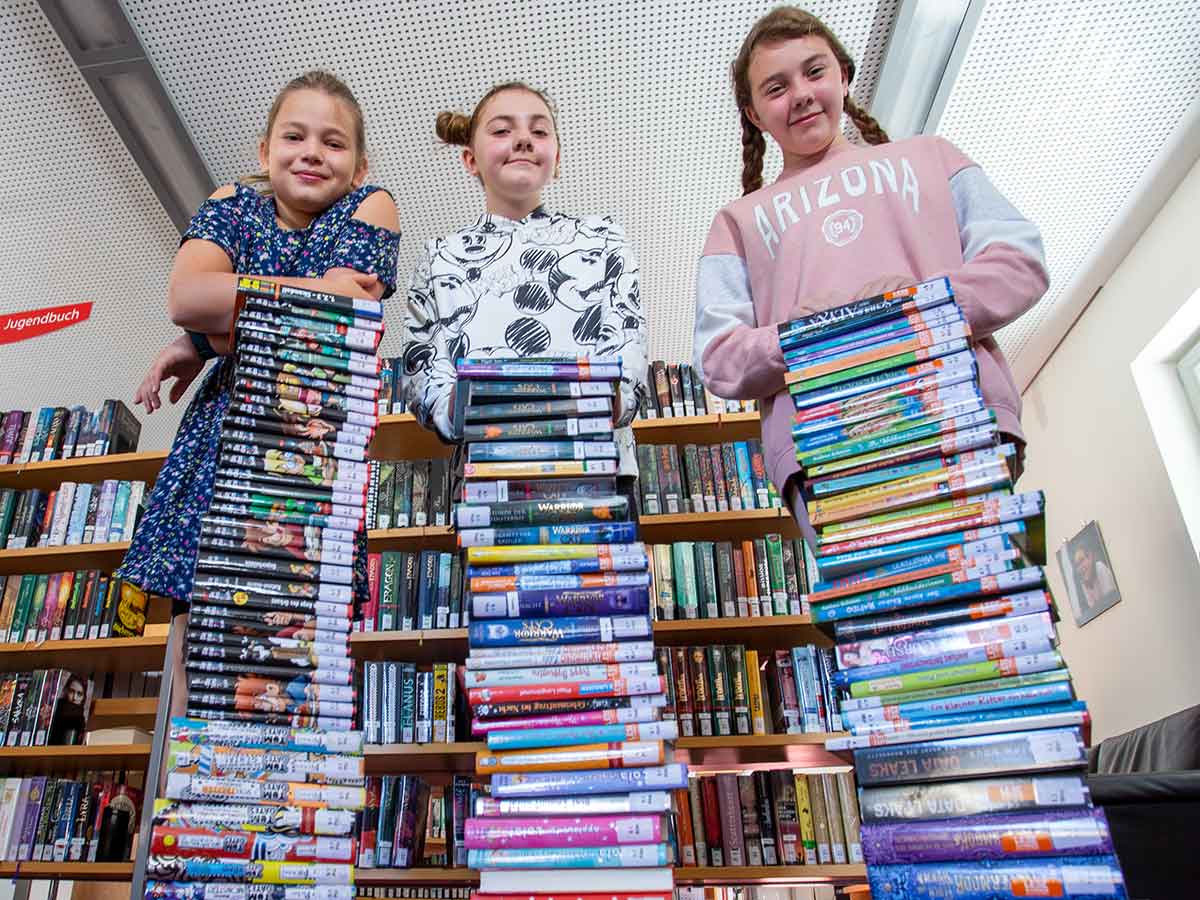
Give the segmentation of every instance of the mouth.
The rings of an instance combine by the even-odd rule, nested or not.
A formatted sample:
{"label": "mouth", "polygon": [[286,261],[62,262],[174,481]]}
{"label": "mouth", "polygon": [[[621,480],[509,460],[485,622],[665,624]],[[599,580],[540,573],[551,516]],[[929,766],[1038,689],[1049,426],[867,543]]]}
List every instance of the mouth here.
{"label": "mouth", "polygon": [[793,120],[788,121],[789,127],[798,125],[802,126],[810,124],[818,120],[823,113],[819,110],[813,112]]}
{"label": "mouth", "polygon": [[537,163],[532,160],[524,159],[515,159],[507,161],[506,165],[526,165],[536,167]]}
{"label": "mouth", "polygon": [[301,182],[309,184],[319,183],[326,180],[326,176],[316,172],[304,170],[293,173]]}

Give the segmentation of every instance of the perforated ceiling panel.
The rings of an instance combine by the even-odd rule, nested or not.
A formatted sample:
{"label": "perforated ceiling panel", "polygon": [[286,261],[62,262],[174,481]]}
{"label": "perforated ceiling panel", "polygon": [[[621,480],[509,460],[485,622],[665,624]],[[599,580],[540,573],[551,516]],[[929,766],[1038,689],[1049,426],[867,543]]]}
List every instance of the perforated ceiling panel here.
{"label": "perforated ceiling panel", "polygon": [[1075,272],[1114,217],[1144,171],[1200,93],[1200,2],[1196,0],[1148,0],[1134,4],[1111,2],[1081,3],[1075,0],[989,0],[937,130],[956,143],[983,166],[997,186],[1043,231],[1052,287],[1035,308],[997,335],[1010,361],[1017,358],[1063,296]]}
{"label": "perforated ceiling panel", "polygon": [[[559,107],[563,159],[561,180],[546,193],[549,206],[569,212],[608,212],[624,225],[638,252],[654,357],[690,359],[694,267],[711,219],[720,206],[740,192],[740,136],[727,69],[750,23],[776,3],[642,0],[559,0],[555,2],[470,2],[363,0],[246,3],[211,0],[121,0],[215,179],[224,182],[254,171],[256,140],[275,92],[290,78],[313,66],[329,67],[348,82],[366,110],[372,180],[392,189],[402,210],[401,280],[405,282],[421,242],[471,222],[483,211],[483,191],[462,169],[456,149],[438,145],[433,130],[435,115],[446,108],[468,111],[492,84],[516,78],[547,89]],[[827,0],[812,5],[860,62],[855,96],[869,103],[897,0]],[[393,320],[384,352],[396,353],[399,329]],[[778,171],[778,159],[768,160],[767,177]]]}
{"label": "perforated ceiling panel", "polygon": [[[153,352],[177,333],[164,316],[164,288],[178,234],[34,0],[1,0],[0,11],[0,253],[0,314],[87,300],[94,304],[90,320],[44,337],[0,346],[0,409],[84,403],[94,407],[107,397],[130,397]],[[153,416],[143,427],[143,446],[167,447],[178,423],[178,409]]]}

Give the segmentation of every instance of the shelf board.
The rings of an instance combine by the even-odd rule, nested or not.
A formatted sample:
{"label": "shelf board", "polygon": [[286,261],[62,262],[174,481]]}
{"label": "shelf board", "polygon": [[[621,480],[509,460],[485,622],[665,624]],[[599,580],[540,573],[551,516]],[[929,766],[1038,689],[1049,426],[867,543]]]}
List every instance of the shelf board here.
{"label": "shelf board", "polygon": [[131,880],[134,868],[134,862],[85,863],[81,862],[7,862],[0,862],[0,877],[36,880],[55,879],[66,881],[100,881],[123,882]]}
{"label": "shelf board", "polygon": [[655,643],[660,646],[676,646],[718,643],[740,644],[749,649],[764,651],[789,648],[797,645],[812,644],[819,646],[831,646],[831,639],[806,615],[755,617],[726,617],[711,619],[680,619],[655,621],[654,626]]}
{"label": "shelf board", "polygon": [[17,464],[0,466],[0,487],[53,489],[63,482],[93,483],[109,479],[146,481],[148,486],[153,483],[161,466],[167,455],[166,451],[150,451]]}
{"label": "shelf board", "polygon": [[456,549],[456,539],[454,531],[450,526],[420,526],[415,527],[381,530],[377,529],[368,531],[368,549],[373,552],[377,552],[389,550],[434,549],[450,551]]}
{"label": "shelf board", "polygon": [[[795,735],[752,735],[682,738],[675,742],[675,761],[688,763],[695,772],[735,772],[765,769],[801,768],[812,771],[848,771],[851,767],[848,762],[824,749],[823,742],[842,733]],[[389,774],[423,772],[474,772],[475,754],[487,750],[486,743],[473,741],[451,743],[371,745],[364,749],[367,774]]]}
{"label": "shelf board", "polygon": [[128,542],[68,545],[7,550],[0,551],[0,575],[17,574],[39,574],[84,569],[98,569],[108,572],[118,567],[129,546]]}
{"label": "shelf board", "polygon": [[369,449],[371,458],[388,460],[450,457],[454,448],[442,442],[436,433],[421,426],[411,414],[382,415]]}
{"label": "shelf board", "polygon": [[137,638],[115,638],[92,640],[67,640],[0,644],[0,672],[25,671],[42,668],[61,667],[82,672],[139,672],[161,668],[167,643],[167,629],[162,626],[147,625],[147,634]]}
{"label": "shelf board", "polygon": [[865,864],[839,865],[712,867],[677,867],[674,871],[676,884],[772,884],[818,882],[857,882],[866,878],[867,870]]}
{"label": "shelf board", "polygon": [[788,538],[800,537],[799,528],[786,509],[780,508],[680,513],[642,516],[639,521],[639,538],[647,543],[667,543],[678,540],[742,540],[758,538],[770,533],[778,533]]}
{"label": "shelf board", "polygon": [[421,884],[449,886],[456,885],[473,886],[479,882],[479,871],[465,868],[447,868],[421,867],[405,869],[387,868],[380,869],[355,867],[355,884],[361,887]]}
{"label": "shelf board", "polygon": [[68,773],[91,770],[128,769],[144,772],[150,759],[151,744],[137,745],[66,746],[0,747],[0,772],[7,774],[50,773]]}
{"label": "shelf board", "polygon": [[[661,646],[677,646],[714,643],[735,643],[757,650],[787,649],[801,644],[830,645],[830,638],[805,615],[746,618],[730,618],[656,621],[653,626],[655,643]],[[352,632],[350,639],[352,657],[362,660],[383,660],[425,663],[435,661],[464,661],[469,654],[468,628],[415,631]]]}
{"label": "shelf board", "polygon": [[466,658],[468,647],[467,628],[418,631],[357,632],[350,635],[351,653],[354,658],[362,660],[381,660],[426,663],[437,661],[461,661]]}
{"label": "shelf board", "polygon": [[104,728],[131,726],[153,733],[158,703],[158,697],[145,697],[141,698],[99,698],[94,701],[88,724],[88,731]]}

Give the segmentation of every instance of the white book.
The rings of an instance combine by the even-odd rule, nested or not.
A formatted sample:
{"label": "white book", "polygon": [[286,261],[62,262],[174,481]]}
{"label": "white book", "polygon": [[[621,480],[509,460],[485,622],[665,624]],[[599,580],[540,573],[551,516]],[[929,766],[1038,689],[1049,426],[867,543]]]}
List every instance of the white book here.
{"label": "white book", "polygon": [[530,892],[530,886],[552,881],[555,893],[571,891],[593,893],[644,891],[658,891],[669,892],[673,890],[673,872],[669,868],[502,870],[485,870],[481,872],[479,893],[495,893],[525,894]]}
{"label": "white book", "polygon": [[48,546],[62,546],[65,542],[71,519],[77,484],[72,482],[62,482],[58,488],[50,533],[48,541]]}
{"label": "white book", "polygon": [[20,777],[0,779],[0,854],[5,859],[12,858],[5,853],[11,840],[15,825],[15,814],[22,782]]}
{"label": "white book", "polygon": [[144,481],[132,481],[123,532],[124,539],[128,541],[132,539],[134,527],[136,523],[137,511],[143,499],[146,485]]}
{"label": "white book", "polygon": [[[18,786],[15,800],[12,805],[12,818],[10,828],[10,834],[6,842],[0,846],[6,860],[22,860],[27,858],[28,846],[22,854],[21,841],[23,828],[31,787],[32,779],[27,777],[19,779],[9,779],[16,781]],[[5,794],[5,807],[9,805]]]}

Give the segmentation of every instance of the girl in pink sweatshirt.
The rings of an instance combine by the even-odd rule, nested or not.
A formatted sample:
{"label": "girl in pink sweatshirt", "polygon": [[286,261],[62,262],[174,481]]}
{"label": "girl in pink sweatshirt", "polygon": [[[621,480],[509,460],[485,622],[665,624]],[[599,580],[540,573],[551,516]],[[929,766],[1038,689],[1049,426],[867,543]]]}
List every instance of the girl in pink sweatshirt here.
{"label": "girl in pink sweatshirt", "polygon": [[[848,97],[856,66],[835,36],[816,17],[793,7],[780,7],[760,19],[747,35],[732,67],[735,98],[742,118],[743,196],[724,207],[713,220],[698,267],[693,363],[707,387],[720,397],[761,400],[764,455],[768,473],[806,529],[803,502],[796,502],[798,470],[790,429],[793,408],[785,388],[786,367],[775,327],[780,322],[938,276],[947,276],[973,333],[983,399],[994,412],[1003,440],[1015,442],[1023,455],[1019,392],[992,334],[1033,306],[1048,286],[1040,234],[992,185],[979,167],[940,136],[920,136],[892,143],[877,122]],[[761,185],[766,132],[778,143],[783,155],[783,171],[773,185]],[[869,146],[853,144],[842,133],[842,113],[851,118]]]}

